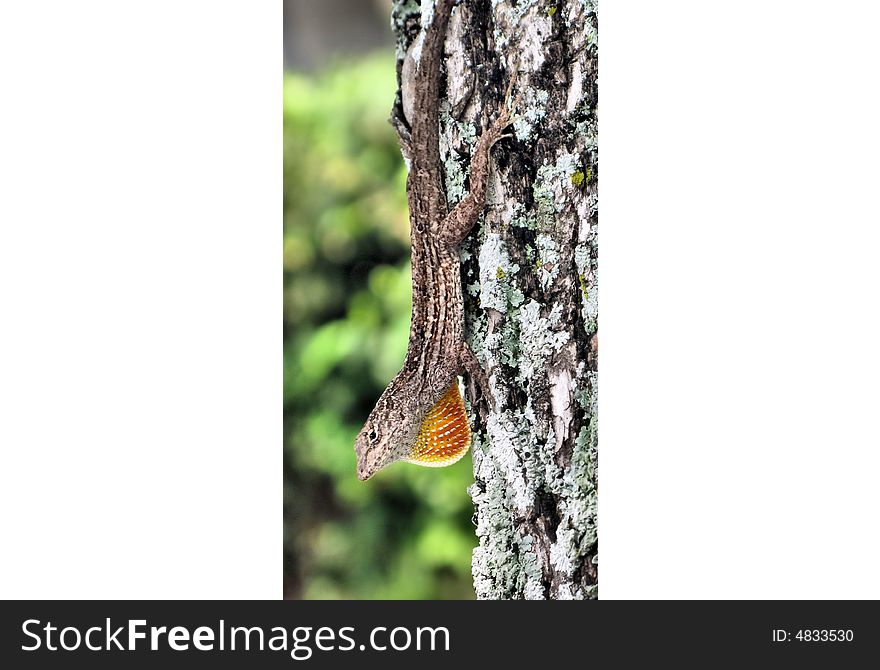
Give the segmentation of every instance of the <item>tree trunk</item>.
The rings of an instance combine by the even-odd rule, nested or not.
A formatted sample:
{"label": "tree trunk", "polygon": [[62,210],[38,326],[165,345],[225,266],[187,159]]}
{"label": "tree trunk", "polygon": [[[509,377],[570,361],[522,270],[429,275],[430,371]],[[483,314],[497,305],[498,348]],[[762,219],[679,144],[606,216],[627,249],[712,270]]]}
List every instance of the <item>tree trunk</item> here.
{"label": "tree trunk", "polygon": [[[453,12],[447,33],[440,144],[449,207],[454,206],[467,192],[467,172],[474,141],[499,111],[508,79],[516,73],[513,136],[495,145],[485,216],[461,248],[468,340],[489,376],[497,407],[487,412],[469,411],[474,424],[473,458],[475,481],[470,490],[476,509],[475,519],[479,545],[473,552],[474,587],[479,598],[595,598],[597,594],[597,145],[597,21],[594,0],[467,0]],[[398,39],[398,66],[420,27],[420,6],[413,0],[395,2],[391,20]]]}

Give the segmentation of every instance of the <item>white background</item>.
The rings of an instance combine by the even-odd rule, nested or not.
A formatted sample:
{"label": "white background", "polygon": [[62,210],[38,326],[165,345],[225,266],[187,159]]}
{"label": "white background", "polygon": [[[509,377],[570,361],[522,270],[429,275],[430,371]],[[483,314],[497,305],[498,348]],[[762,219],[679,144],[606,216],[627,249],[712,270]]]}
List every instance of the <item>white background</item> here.
{"label": "white background", "polygon": [[[149,4],[93,1],[0,4],[0,597],[278,598],[281,594],[282,523],[281,342],[281,3],[158,0]],[[880,369],[878,163],[880,140],[877,87],[879,10],[864,2],[603,2],[600,19],[601,274],[602,288],[600,523],[602,598],[880,598],[877,521],[880,454],[877,423]]]}
{"label": "white background", "polygon": [[282,224],[281,3],[156,0],[147,2],[91,1],[0,4],[0,447],[0,595],[7,597],[212,598],[278,598],[281,592],[282,529],[281,264]]}
{"label": "white background", "polygon": [[602,598],[879,598],[880,416],[880,204],[880,115],[877,76],[880,65],[880,11],[875,3],[747,0],[739,2],[602,2],[600,20],[600,247],[601,301],[599,514]]}

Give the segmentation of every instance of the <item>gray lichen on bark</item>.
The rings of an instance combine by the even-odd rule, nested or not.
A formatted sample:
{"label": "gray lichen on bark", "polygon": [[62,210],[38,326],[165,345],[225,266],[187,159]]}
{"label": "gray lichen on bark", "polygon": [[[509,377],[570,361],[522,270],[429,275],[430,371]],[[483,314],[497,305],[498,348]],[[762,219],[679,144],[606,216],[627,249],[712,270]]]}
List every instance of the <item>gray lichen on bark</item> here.
{"label": "gray lichen on bark", "polygon": [[[447,36],[440,139],[445,184],[450,208],[466,195],[469,157],[477,137],[498,113],[508,79],[517,70],[515,122],[510,137],[495,145],[485,217],[461,247],[469,343],[486,369],[497,405],[493,412],[469,412],[475,423],[473,453],[475,482],[471,488],[479,544],[473,555],[474,586],[479,598],[596,598],[598,589],[597,546],[597,186],[597,6],[590,0],[466,0],[452,15]],[[419,29],[421,9],[415,0],[397,1],[392,10],[392,26],[398,38],[398,66]]]}

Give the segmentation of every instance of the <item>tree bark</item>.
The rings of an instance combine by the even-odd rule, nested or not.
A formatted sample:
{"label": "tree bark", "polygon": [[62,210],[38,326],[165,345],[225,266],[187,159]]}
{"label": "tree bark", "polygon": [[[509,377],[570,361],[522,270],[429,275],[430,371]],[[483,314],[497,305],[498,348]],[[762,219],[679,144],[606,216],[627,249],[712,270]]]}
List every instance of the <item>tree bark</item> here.
{"label": "tree bark", "polygon": [[[488,375],[497,407],[478,413],[472,386],[469,395],[474,432],[473,453],[475,482],[471,488],[479,546],[473,552],[474,587],[478,598],[597,598],[597,191],[597,20],[594,0],[467,0],[453,12],[447,33],[444,81],[441,90],[440,148],[449,207],[466,195],[469,159],[476,139],[498,113],[509,77],[516,75],[513,136],[495,145],[485,215],[461,248],[468,340]],[[396,0],[391,17],[398,44],[398,74],[407,47],[419,32],[421,7],[415,0]],[[400,116],[398,95],[394,115]]]}

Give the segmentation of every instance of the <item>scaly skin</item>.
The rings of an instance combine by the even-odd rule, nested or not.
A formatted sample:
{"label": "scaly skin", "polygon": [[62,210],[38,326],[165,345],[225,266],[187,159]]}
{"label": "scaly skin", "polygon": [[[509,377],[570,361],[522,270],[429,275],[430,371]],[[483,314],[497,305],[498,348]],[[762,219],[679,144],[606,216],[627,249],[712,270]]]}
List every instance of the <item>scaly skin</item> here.
{"label": "scaly skin", "polygon": [[439,85],[442,54],[448,20],[455,0],[437,0],[430,26],[426,30],[411,89],[414,95],[410,137],[400,136],[411,161],[407,185],[411,227],[412,283],[412,310],[408,349],[403,366],[382,394],[355,441],[358,479],[365,480],[390,463],[408,458],[423,420],[460,374],[466,370],[479,387],[483,397],[492,402],[486,376],[464,339],[464,311],[458,246],[475,224],[484,207],[491,147],[502,137],[511,120],[506,106],[498,118],[478,139],[471,160],[469,194],[449,213],[443,187],[439,148]]}

